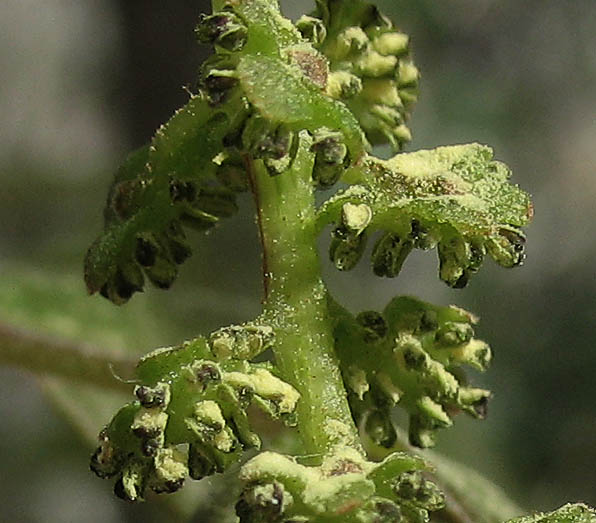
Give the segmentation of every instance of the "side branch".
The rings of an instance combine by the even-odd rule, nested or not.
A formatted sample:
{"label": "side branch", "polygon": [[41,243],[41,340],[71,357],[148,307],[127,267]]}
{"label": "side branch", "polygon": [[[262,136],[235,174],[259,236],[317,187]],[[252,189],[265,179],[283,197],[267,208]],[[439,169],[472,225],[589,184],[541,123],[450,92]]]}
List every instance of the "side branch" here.
{"label": "side branch", "polygon": [[16,366],[39,375],[52,375],[115,390],[130,391],[130,384],[115,377],[120,375],[125,379],[133,375],[136,361],[111,351],[102,350],[83,344],[33,334],[6,324],[0,323],[0,364]]}

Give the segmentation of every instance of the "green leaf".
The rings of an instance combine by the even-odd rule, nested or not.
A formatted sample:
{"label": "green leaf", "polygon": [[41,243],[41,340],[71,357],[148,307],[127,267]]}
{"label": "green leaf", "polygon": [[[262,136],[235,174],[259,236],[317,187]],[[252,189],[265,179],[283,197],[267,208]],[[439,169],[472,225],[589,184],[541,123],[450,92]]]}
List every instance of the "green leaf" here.
{"label": "green leaf", "polygon": [[[312,132],[322,127],[341,131],[344,136],[351,155],[354,161],[364,154],[361,130],[355,118],[343,104],[325,95],[314,83],[306,81],[303,71],[295,65],[290,65],[279,59],[262,56],[249,56],[242,57],[238,66],[238,73],[241,85],[252,105],[267,119],[274,122],[286,124],[290,129],[297,131],[307,129]],[[316,56],[313,48],[310,53],[303,51],[304,56],[312,56],[311,60],[324,60]]]}
{"label": "green leaf", "polygon": [[318,229],[332,222],[338,222],[338,227],[349,232],[350,225],[347,221],[346,204],[369,207],[372,215],[366,231],[382,230],[385,234],[378,241],[373,252],[373,262],[375,273],[381,276],[396,276],[408,252],[414,247],[428,249],[437,246],[441,264],[440,277],[451,287],[464,287],[471,274],[477,271],[486,253],[502,266],[511,267],[522,263],[525,238],[520,228],[528,223],[534,213],[529,196],[515,185],[508,183],[511,172],[504,164],[493,160],[492,148],[476,144],[444,147],[397,155],[387,161],[368,157],[360,164],[349,169],[344,178],[351,186],[335,195],[322,205],[318,212]]}
{"label": "green leaf", "polygon": [[596,511],[583,504],[566,504],[557,510],[548,514],[542,513],[510,520],[508,523],[592,523],[596,522]]}

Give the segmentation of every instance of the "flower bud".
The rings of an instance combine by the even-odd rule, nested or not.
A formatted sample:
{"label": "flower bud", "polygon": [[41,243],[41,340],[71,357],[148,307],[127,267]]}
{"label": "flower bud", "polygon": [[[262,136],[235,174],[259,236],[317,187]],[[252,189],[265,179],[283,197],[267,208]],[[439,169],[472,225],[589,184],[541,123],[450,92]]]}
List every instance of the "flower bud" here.
{"label": "flower bud", "polygon": [[213,68],[208,70],[202,79],[202,85],[206,91],[211,105],[214,106],[218,105],[226,101],[229,96],[231,90],[237,85],[238,81],[235,69],[217,69]]}
{"label": "flower bud", "polygon": [[364,428],[367,434],[375,444],[387,448],[391,448],[397,439],[397,434],[390,417],[389,411],[382,411],[374,408],[367,416]]}
{"label": "flower bud", "polygon": [[377,52],[385,56],[390,55],[399,56],[408,52],[409,38],[406,34],[390,31],[392,32],[385,32],[373,38],[372,43]]}
{"label": "flower bud", "polygon": [[377,276],[394,278],[398,275],[407,257],[414,247],[414,243],[411,239],[403,237],[394,233],[385,233],[377,242],[372,253],[373,271]]}
{"label": "flower bud", "polygon": [[248,31],[246,26],[238,16],[231,12],[227,11],[223,11],[209,15],[201,14],[196,28],[195,33],[200,43],[213,44],[232,52],[237,51],[243,48],[247,41]]}
{"label": "flower bud", "polygon": [[332,60],[336,60],[338,61],[346,59],[353,54],[359,54],[365,51],[369,43],[369,39],[365,32],[359,27],[353,26],[345,29],[336,36],[334,44],[331,49],[327,50],[326,53]]}
{"label": "flower bud", "polygon": [[186,454],[177,449],[171,448],[159,449],[153,461],[154,467],[154,471],[151,480],[151,489],[157,493],[172,493],[178,490],[183,486],[185,479],[189,472],[187,464],[188,458]]}
{"label": "flower bud", "polygon": [[474,331],[472,327],[469,323],[457,322],[446,322],[440,326],[435,335],[435,340],[440,344],[447,346],[458,346],[471,340],[474,334]]}
{"label": "flower bud", "polygon": [[250,523],[260,521],[278,521],[284,512],[287,505],[292,504],[292,497],[289,493],[285,491],[284,486],[278,482],[273,483],[252,485],[245,489],[236,505],[236,514],[240,519],[240,523]]}
{"label": "flower bud", "polygon": [[448,415],[443,408],[443,406],[427,396],[424,396],[418,400],[417,399],[416,405],[419,410],[420,414],[430,421],[429,425],[439,428],[450,427],[453,423]]}
{"label": "flower bud", "polygon": [[394,56],[385,56],[375,51],[371,50],[354,62],[354,71],[360,76],[370,78],[378,78],[386,76],[391,76],[394,72],[398,63],[398,59]]}
{"label": "flower bud", "polygon": [[338,270],[343,271],[349,271],[355,267],[365,251],[367,239],[366,230],[360,234],[356,234],[349,232],[343,227],[339,225],[332,233],[332,239],[329,250],[330,259]]}
{"label": "flower bud", "polygon": [[332,186],[337,182],[344,170],[344,165],[347,155],[347,148],[343,140],[343,136],[341,133],[324,128],[315,131],[313,144],[310,149],[316,153],[313,171],[313,180],[317,183],[319,187],[324,189]]}
{"label": "flower bud", "polygon": [[524,250],[526,241],[525,237],[521,231],[513,227],[501,227],[496,235],[491,237],[486,243],[487,250],[493,259],[500,265],[507,268],[511,268],[522,264],[525,258]]}
{"label": "flower bud", "polygon": [[114,489],[116,496],[126,501],[132,502],[143,499],[143,495],[145,488],[148,472],[148,465],[135,460],[130,462],[125,468],[121,477],[115,484]]}
{"label": "flower bud", "polygon": [[362,80],[357,76],[345,71],[335,71],[328,74],[326,91],[329,96],[340,99],[349,99],[359,94],[362,90]]}
{"label": "flower bud", "polygon": [[461,387],[458,393],[458,403],[466,412],[479,419],[483,419],[486,417],[488,408],[488,401],[491,396],[491,392],[483,389]]}
{"label": "flower bud", "polygon": [[154,439],[159,437],[163,437],[168,419],[168,414],[162,411],[158,408],[149,408],[141,407],[135,415],[131,427],[131,431],[138,437],[142,439]]}
{"label": "flower bud", "polygon": [[411,500],[415,498],[423,482],[422,474],[418,471],[408,471],[399,475],[395,483],[394,489],[397,496],[405,500]]}
{"label": "flower bud", "polygon": [[208,457],[201,444],[191,444],[189,447],[189,459],[188,457],[189,474],[192,479],[198,480],[216,473],[216,466],[213,460]]}
{"label": "flower bud", "polygon": [[143,407],[148,408],[157,407],[163,409],[167,408],[171,398],[170,387],[167,383],[162,382],[158,382],[155,387],[151,387],[143,385],[135,387],[134,393]]}
{"label": "flower bud", "polygon": [[295,24],[297,29],[306,40],[308,40],[316,47],[323,43],[327,35],[327,30],[322,20],[311,16],[304,15],[299,18]]}
{"label": "flower bud", "polygon": [[400,89],[408,87],[417,87],[419,80],[420,73],[415,65],[411,61],[407,60],[400,60],[397,72],[397,82]]}
{"label": "flower bud", "polygon": [[440,263],[439,272],[440,279],[452,288],[462,288],[466,286],[469,278],[468,267],[470,254],[469,249],[469,245],[459,236],[454,236],[447,240],[442,240],[438,246],[438,254]]}
{"label": "flower bud", "polygon": [[251,359],[259,354],[271,346],[274,340],[274,331],[269,325],[252,325],[248,325],[224,327],[212,333],[209,341],[212,352],[219,360],[227,359],[231,357],[239,359]]}

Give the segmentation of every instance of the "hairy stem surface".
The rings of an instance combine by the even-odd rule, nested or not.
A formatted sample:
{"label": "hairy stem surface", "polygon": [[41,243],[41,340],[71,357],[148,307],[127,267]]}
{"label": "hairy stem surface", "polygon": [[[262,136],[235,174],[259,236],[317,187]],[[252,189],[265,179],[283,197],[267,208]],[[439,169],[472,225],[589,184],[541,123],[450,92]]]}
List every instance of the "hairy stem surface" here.
{"label": "hairy stem surface", "polygon": [[332,328],[328,317],[326,288],[321,280],[319,258],[316,246],[314,190],[311,178],[313,156],[303,144],[290,171],[274,177],[270,176],[261,161],[249,162],[264,253],[265,309],[272,317],[276,327],[276,341],[275,356],[278,367],[284,376],[302,395],[297,407],[298,425],[306,454],[326,454],[337,444],[348,444],[360,448],[334,351]]}

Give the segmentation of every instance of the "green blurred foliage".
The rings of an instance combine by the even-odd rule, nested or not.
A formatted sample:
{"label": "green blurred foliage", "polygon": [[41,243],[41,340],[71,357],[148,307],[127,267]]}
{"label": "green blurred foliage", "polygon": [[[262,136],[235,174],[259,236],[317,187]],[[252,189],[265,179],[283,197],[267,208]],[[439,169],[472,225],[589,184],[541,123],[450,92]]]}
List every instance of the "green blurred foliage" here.
{"label": "green blurred foliage", "polygon": [[[416,62],[422,73],[421,96],[411,121],[414,139],[408,150],[475,141],[492,145],[498,158],[513,167],[514,181],[533,194],[537,217],[528,231],[528,258],[525,267],[511,271],[486,266],[465,291],[448,290],[437,278],[435,254],[419,253],[409,258],[398,280],[376,280],[364,265],[345,275],[325,267],[332,291],[355,311],[381,308],[396,294],[413,294],[436,304],[456,303],[482,316],[478,332],[495,349],[496,359],[488,373],[473,381],[494,391],[489,418],[482,423],[463,419],[441,434],[438,450],[494,479],[524,507],[549,511],[569,500],[596,504],[596,399],[593,386],[596,279],[592,263],[596,250],[592,234],[596,193],[596,5],[594,1],[514,0],[385,0],[378,3],[412,37]],[[228,323],[246,320],[258,313],[261,294],[260,261],[251,203],[246,197],[239,214],[208,235],[192,237],[195,253],[171,291],[150,290],[119,310],[98,297],[85,298],[81,272],[83,254],[102,226],[102,210],[111,175],[128,150],[147,142],[154,131],[187,97],[181,86],[194,86],[205,49],[196,46],[191,29],[208,1],[82,1],[67,7],[57,0],[48,0],[34,10],[15,0],[0,5],[0,114],[4,115],[0,136],[0,293],[0,321],[102,345],[138,351],[176,342]],[[179,519],[152,504],[130,507],[114,499],[107,484],[87,473],[88,455],[94,446],[52,408],[57,402],[87,435],[100,429],[108,419],[113,399],[56,385],[48,379],[39,380],[12,369],[0,369],[0,442],[3,519],[20,522],[87,521],[117,522]],[[25,284],[33,291],[34,306],[12,299]],[[292,17],[305,10],[309,2],[281,1]],[[203,512],[196,521],[223,521],[223,516]]]}

